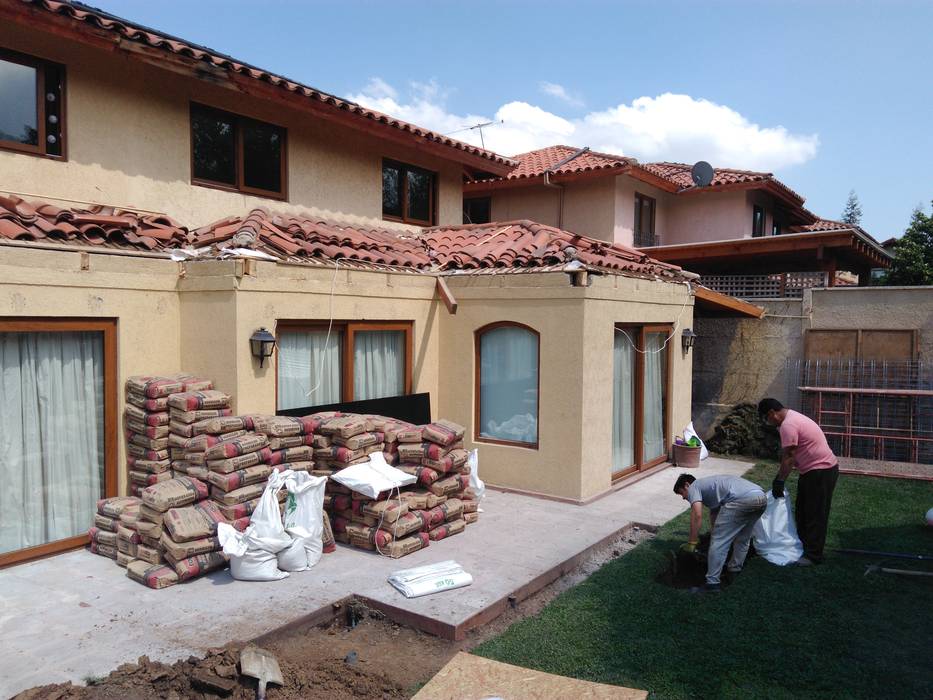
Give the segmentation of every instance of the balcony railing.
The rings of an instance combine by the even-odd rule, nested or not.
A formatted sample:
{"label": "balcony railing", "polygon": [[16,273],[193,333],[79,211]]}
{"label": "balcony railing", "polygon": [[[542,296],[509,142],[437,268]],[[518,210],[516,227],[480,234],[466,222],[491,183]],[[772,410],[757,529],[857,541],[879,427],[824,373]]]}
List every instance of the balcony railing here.
{"label": "balcony railing", "polygon": [[735,297],[746,299],[781,298],[801,298],[805,289],[828,287],[828,272],[791,272],[765,275],[714,275],[702,276],[700,280],[701,284],[715,291]]}
{"label": "balcony railing", "polygon": [[634,232],[634,245],[636,248],[657,246],[661,245],[660,238],[660,234],[650,233],[644,233]]}

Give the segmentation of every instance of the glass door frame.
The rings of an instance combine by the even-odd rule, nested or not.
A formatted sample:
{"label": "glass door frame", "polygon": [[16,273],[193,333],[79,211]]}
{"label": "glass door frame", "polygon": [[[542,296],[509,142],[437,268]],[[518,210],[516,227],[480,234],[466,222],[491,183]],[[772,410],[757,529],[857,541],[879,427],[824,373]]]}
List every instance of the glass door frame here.
{"label": "glass door frame", "polygon": [[662,352],[665,360],[665,368],[662,380],[664,414],[662,418],[663,432],[663,443],[666,448],[663,454],[646,462],[644,452],[644,438],[645,358],[646,337],[648,333],[664,333],[669,336],[673,331],[672,324],[650,324],[616,323],[614,329],[627,331],[635,342],[635,371],[633,431],[634,464],[611,473],[612,483],[634,474],[643,472],[668,460],[667,446],[671,443],[670,419],[671,415],[672,353],[672,344],[670,339]]}
{"label": "glass door frame", "polygon": [[[16,319],[0,318],[0,333],[39,333],[98,332],[102,334],[103,361],[104,435],[104,498],[117,496],[119,488],[118,483],[117,460],[119,445],[119,435],[117,415],[118,401],[117,352],[117,319],[43,318]],[[0,568],[81,547],[88,543],[88,535],[86,531],[74,536],[26,548],[0,554]],[[92,526],[94,513],[88,513],[88,527]]]}

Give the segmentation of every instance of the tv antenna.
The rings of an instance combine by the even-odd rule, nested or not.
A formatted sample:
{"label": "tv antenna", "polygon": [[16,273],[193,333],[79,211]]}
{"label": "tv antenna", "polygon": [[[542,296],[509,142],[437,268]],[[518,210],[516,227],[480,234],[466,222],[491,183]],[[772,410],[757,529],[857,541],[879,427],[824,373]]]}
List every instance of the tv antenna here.
{"label": "tv antenna", "polygon": [[714,169],[707,161],[699,161],[693,165],[691,172],[691,179],[696,187],[706,187],[711,183],[714,175]]}
{"label": "tv antenna", "polygon": [[484,137],[482,129],[492,125],[505,123],[503,119],[498,121],[489,121],[476,124],[471,126],[467,126],[444,135],[451,135],[467,131],[478,131],[481,139],[482,148],[485,149]]}

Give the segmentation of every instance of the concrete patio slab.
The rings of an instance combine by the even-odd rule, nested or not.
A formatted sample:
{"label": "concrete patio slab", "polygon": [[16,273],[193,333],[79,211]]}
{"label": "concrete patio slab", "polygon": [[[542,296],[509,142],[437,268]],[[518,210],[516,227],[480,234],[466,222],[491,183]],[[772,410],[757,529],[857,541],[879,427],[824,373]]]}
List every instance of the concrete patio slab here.
{"label": "concrete patio slab", "polygon": [[[4,697],[32,686],[105,674],[118,665],[145,656],[170,663],[232,640],[254,639],[289,624],[330,611],[332,604],[354,594],[398,620],[449,638],[462,638],[466,631],[491,620],[505,609],[510,595],[522,600],[573,567],[591,550],[636,523],[657,527],[684,510],[687,504],[671,492],[673,482],[682,470],[669,468],[584,506],[488,490],[480,520],[464,532],[397,561],[341,545],[312,569],[277,582],[257,583],[233,581],[227,570],[163,590],[152,590],[131,581],[113,561],[80,550],[0,570],[0,694]],[[391,571],[454,558],[475,577],[471,587],[408,600],[385,581]],[[743,473],[751,466],[746,462],[709,458],[696,473]],[[541,536],[549,531],[560,535],[549,538]]]}

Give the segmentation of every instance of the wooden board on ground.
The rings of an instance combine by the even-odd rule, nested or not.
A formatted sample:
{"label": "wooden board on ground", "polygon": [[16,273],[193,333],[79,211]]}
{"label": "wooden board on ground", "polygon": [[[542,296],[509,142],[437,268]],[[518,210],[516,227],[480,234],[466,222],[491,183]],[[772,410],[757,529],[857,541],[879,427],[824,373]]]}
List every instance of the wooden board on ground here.
{"label": "wooden board on ground", "polygon": [[414,696],[413,700],[484,700],[490,698],[505,700],[565,700],[570,697],[579,700],[645,700],[648,695],[647,691],[579,680],[515,666],[460,652],[446,665]]}

